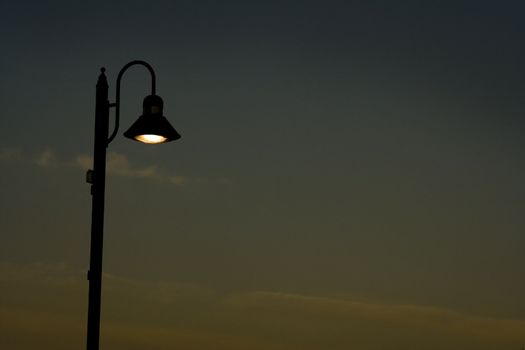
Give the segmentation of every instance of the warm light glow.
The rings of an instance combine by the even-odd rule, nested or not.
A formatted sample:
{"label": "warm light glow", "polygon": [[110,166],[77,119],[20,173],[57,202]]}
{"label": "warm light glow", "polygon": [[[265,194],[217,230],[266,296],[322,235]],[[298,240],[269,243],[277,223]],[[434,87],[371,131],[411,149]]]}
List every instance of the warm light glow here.
{"label": "warm light glow", "polygon": [[167,139],[166,137],[158,135],[150,134],[146,134],[142,135],[139,135],[135,136],[135,139],[141,142],[149,144],[156,144],[165,142]]}

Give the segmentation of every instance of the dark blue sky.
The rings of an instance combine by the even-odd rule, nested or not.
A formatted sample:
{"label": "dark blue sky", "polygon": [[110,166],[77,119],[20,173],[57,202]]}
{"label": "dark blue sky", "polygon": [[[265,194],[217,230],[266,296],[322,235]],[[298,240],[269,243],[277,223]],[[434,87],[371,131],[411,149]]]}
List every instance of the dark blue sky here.
{"label": "dark blue sky", "polygon": [[[105,269],[108,273],[103,310],[106,347],[165,349],[182,343],[188,349],[374,349],[385,348],[469,349],[520,348],[525,340],[524,267],[524,133],[525,89],[524,4],[519,1],[468,1],[105,1],[77,2],[55,1],[3,2],[0,7],[2,53],[0,170],[2,174],[0,273],[8,288],[0,293],[0,310],[15,322],[0,329],[11,349],[72,347],[68,343],[58,344],[32,323],[66,328],[70,343],[82,344],[87,285],[83,276],[88,265],[90,198],[83,172],[91,166],[94,114],[94,89],[100,66],[106,66],[113,100],[116,75],[122,66],[133,59],[147,60],[157,71],[157,93],[165,99],[165,114],[183,136],[179,142],[147,148],[118,136],[108,150]],[[122,83],[121,127],[124,131],[141,112],[142,98],[150,92],[147,71],[135,67],[127,72]]]}

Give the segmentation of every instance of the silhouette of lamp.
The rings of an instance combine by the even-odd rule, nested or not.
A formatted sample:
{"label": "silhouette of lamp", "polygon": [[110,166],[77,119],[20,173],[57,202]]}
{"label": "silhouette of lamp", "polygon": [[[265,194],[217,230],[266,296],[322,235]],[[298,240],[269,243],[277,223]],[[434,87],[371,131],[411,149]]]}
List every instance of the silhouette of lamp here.
{"label": "silhouette of lamp", "polygon": [[162,114],[163,108],[163,101],[158,95],[150,95],[145,98],[143,104],[143,113],[128,130],[124,132],[124,136],[135,140],[141,142],[149,144],[154,144],[168,142],[179,138],[181,137]]}
{"label": "silhouette of lamp", "polygon": [[[163,101],[155,92],[155,74],[151,66],[143,61],[138,60],[127,63],[120,71],[117,78],[116,93],[116,103],[110,103],[108,99],[108,84],[105,72],[105,68],[101,68],[96,87],[95,132],[93,170],[88,170],[86,177],[87,182],[91,184],[92,208],[91,240],[90,255],[90,265],[88,273],[89,286],[87,336],[87,350],[99,350],[102,271],[105,181],[106,171],[106,149],[115,137],[119,129],[120,109],[120,85],[122,76],[127,69],[135,65],[141,65],[147,68],[151,76],[151,94],[143,100],[143,113],[124,134],[125,137],[147,144],[158,144],[178,140],[180,136],[163,115]],[[108,138],[109,120],[109,112],[111,107],[115,107],[115,126],[112,133]]]}

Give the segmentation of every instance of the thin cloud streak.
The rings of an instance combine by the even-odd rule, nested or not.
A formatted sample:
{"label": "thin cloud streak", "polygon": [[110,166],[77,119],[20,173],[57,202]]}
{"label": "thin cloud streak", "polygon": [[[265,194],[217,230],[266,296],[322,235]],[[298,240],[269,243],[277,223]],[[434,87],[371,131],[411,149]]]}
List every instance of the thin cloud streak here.
{"label": "thin cloud streak", "polygon": [[[137,280],[106,274],[104,278],[104,314],[103,343],[116,350],[141,348],[166,349],[181,345],[188,349],[203,350],[210,348],[236,350],[244,349],[315,350],[322,348],[338,350],[353,348],[368,350],[413,348],[462,350],[471,349],[520,348],[525,332],[525,320],[473,315],[456,310],[432,306],[361,301],[351,298],[347,299],[267,291],[233,292],[226,294],[196,285],[162,281]],[[0,307],[1,313],[16,321],[0,331],[0,337],[13,338],[13,334],[20,334],[26,339],[33,339],[35,348],[42,339],[51,343],[55,340],[46,338],[42,328],[71,323],[83,326],[84,320],[80,315],[85,303],[87,285],[84,274],[61,264],[37,264],[26,266],[0,262],[1,281],[7,286],[3,292],[5,307]],[[77,344],[84,333],[70,327],[64,327],[75,334]],[[42,290],[46,292],[38,298],[33,297]],[[24,305],[23,310],[15,305]],[[24,304],[16,303],[22,299]],[[35,320],[42,326],[37,327]]]}
{"label": "thin cloud streak", "polygon": [[[153,180],[178,185],[184,185],[188,180],[186,176],[168,174],[160,169],[155,165],[144,167],[139,167],[132,165],[126,155],[121,154],[114,152],[110,152],[107,156],[107,171],[109,175],[132,178]],[[90,155],[82,154],[76,157],[75,164],[86,171],[91,168],[93,163],[93,159]]]}
{"label": "thin cloud streak", "polygon": [[37,165],[44,167],[53,166],[58,164],[58,161],[55,154],[49,149],[47,149],[38,154],[35,161]]}
{"label": "thin cloud streak", "polygon": [[21,158],[21,152],[19,149],[11,148],[6,148],[8,147],[0,149],[0,160],[6,161],[7,160],[20,160]]}
{"label": "thin cloud streak", "polygon": [[29,163],[43,167],[48,167],[57,166],[68,165],[68,163],[62,162],[58,159],[56,155],[50,148],[46,148],[31,155],[25,154],[22,150],[18,148],[13,148],[5,147],[0,150],[0,161],[11,162],[16,162]]}
{"label": "thin cloud streak", "polygon": [[[191,180],[187,176],[171,174],[167,172],[155,165],[143,166],[137,166],[131,163],[126,155],[114,152],[107,153],[107,175],[156,181],[170,184],[180,186],[187,184]],[[60,159],[53,150],[47,148],[32,155],[26,155],[19,149],[9,148],[8,147],[0,149],[0,161],[9,162],[19,162],[33,164],[42,168],[61,167],[74,167],[86,170],[93,168],[93,157],[86,154],[77,155],[73,161],[65,161]],[[227,181],[223,180],[219,180],[218,183],[230,183]],[[203,182],[203,179],[196,179],[195,182]]]}
{"label": "thin cloud streak", "polygon": [[285,315],[289,312],[293,319],[311,316],[320,319],[325,318],[339,319],[343,317],[358,318],[364,321],[372,321],[410,328],[421,332],[428,331],[439,331],[444,333],[454,333],[472,337],[491,338],[506,338],[518,340],[522,338],[525,333],[525,320],[499,318],[472,315],[455,310],[441,307],[422,305],[381,303],[366,302],[349,299],[344,299],[274,292],[251,292],[230,297],[226,300],[226,304],[260,313],[270,313],[279,309],[281,316]]}

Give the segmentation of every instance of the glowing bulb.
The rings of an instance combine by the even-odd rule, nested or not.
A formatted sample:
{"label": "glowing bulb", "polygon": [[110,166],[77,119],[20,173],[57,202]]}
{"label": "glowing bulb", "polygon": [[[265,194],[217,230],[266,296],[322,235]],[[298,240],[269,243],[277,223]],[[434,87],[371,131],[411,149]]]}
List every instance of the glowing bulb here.
{"label": "glowing bulb", "polygon": [[142,134],[144,135],[139,135],[135,136],[135,139],[141,142],[148,144],[156,144],[165,142],[168,139],[165,137],[160,135],[148,134]]}

